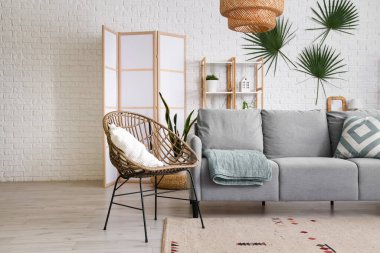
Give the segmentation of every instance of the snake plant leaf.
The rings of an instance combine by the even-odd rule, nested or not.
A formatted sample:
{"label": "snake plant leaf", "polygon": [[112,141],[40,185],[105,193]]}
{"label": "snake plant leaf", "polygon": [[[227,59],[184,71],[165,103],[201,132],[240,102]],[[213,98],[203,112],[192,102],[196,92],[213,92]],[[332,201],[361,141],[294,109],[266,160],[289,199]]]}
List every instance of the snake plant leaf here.
{"label": "snake plant leaf", "polygon": [[267,32],[261,33],[245,33],[245,37],[242,38],[250,44],[246,44],[241,47],[249,52],[245,55],[252,57],[247,60],[258,60],[263,57],[264,64],[269,64],[266,73],[267,75],[272,66],[274,66],[274,76],[277,69],[278,58],[281,57],[290,68],[289,64],[296,66],[282,51],[283,47],[287,45],[291,40],[295,38],[295,30],[292,29],[292,25],[288,19],[278,18],[276,22],[276,27],[272,30]]}
{"label": "snake plant leaf", "polygon": [[177,112],[174,116],[173,120],[174,124],[174,133],[178,135],[177,124]]}
{"label": "snake plant leaf", "polygon": [[319,95],[319,90],[321,86],[326,97],[325,85],[327,84],[334,85],[328,81],[330,80],[337,79],[341,79],[337,75],[347,72],[343,68],[347,65],[343,63],[343,59],[340,57],[340,53],[338,53],[333,49],[326,45],[321,46],[319,45],[313,45],[306,48],[302,51],[298,57],[297,65],[299,66],[298,71],[317,79],[317,91],[315,104],[317,104]]}
{"label": "snake plant leaf", "polygon": [[171,131],[173,131],[172,123],[170,117],[170,109],[167,104],[160,91],[159,93],[160,97],[164,105],[166,110],[165,115],[165,121],[167,122],[168,128]]}
{"label": "snake plant leaf", "polygon": [[358,11],[355,5],[349,0],[323,0],[323,5],[318,2],[317,3],[318,8],[312,8],[313,15],[312,20],[317,23],[320,27],[307,29],[308,30],[322,30],[322,32],[315,40],[321,39],[319,44],[322,45],[331,31],[335,31],[348,34],[354,34],[350,31],[355,30],[358,25],[359,20],[359,16]]}
{"label": "snake plant leaf", "polygon": [[182,138],[185,142],[187,139],[188,134],[191,128],[196,121],[197,120],[197,116],[192,122],[191,119],[194,112],[194,109],[188,116],[185,121],[184,128],[182,136]]}
{"label": "snake plant leaf", "polygon": [[182,136],[182,139],[186,141],[187,137],[187,135],[191,127],[190,124],[191,119],[193,112],[194,114],[194,109],[188,116],[185,121],[184,128]]}
{"label": "snake plant leaf", "polygon": [[[172,131],[175,135],[180,136],[182,140],[186,141],[187,139],[188,134],[191,128],[196,121],[197,117],[193,120],[191,120],[194,110],[189,114],[184,123],[184,128],[181,136],[179,132],[177,126],[178,120],[178,116],[176,113],[173,118],[173,122],[171,121],[170,114],[170,109],[167,103],[163,97],[161,93],[159,93],[161,99],[164,105],[166,110],[165,115],[165,119],[167,123],[168,127],[168,129]],[[174,148],[175,153],[179,155],[178,151],[179,153],[182,147],[180,142],[176,143],[176,139],[172,134],[170,135],[169,135],[172,144]]]}

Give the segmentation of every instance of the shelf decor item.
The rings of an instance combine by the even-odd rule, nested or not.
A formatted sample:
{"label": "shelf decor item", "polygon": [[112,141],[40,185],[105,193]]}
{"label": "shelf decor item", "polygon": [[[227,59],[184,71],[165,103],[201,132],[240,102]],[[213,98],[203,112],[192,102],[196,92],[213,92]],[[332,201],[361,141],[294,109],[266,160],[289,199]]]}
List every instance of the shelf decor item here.
{"label": "shelf decor item", "polygon": [[299,54],[297,65],[300,67],[296,70],[317,79],[317,92],[316,96],[315,105],[317,105],[319,96],[319,90],[321,85],[322,89],[326,97],[325,84],[334,85],[329,82],[329,80],[341,79],[338,75],[347,72],[342,69],[346,66],[343,62],[343,59],[340,58],[340,53],[338,53],[330,47],[326,45],[321,46],[317,45],[313,45],[306,48]]}
{"label": "shelf decor item", "polygon": [[311,9],[315,16],[311,19],[321,27],[306,29],[309,30],[321,30],[323,31],[315,40],[321,39],[320,44],[323,44],[326,38],[331,31],[336,31],[352,35],[351,31],[355,29],[358,25],[359,20],[359,16],[358,11],[355,5],[349,0],[327,0],[323,0],[323,6],[317,1],[318,9]]}
{"label": "shelf decor item", "polygon": [[250,92],[251,90],[251,85],[247,78],[245,77],[244,76],[240,82],[240,92]]}
{"label": "shelf decor item", "polygon": [[354,111],[359,110],[363,108],[363,106],[360,99],[353,98],[353,99],[348,100],[347,105],[347,110],[352,111]]}
{"label": "shelf decor item", "polygon": [[331,96],[327,98],[327,102],[326,107],[327,105],[327,110],[328,112],[335,111],[347,111],[347,107],[346,98],[342,96]]}
{"label": "shelf decor item", "polygon": [[218,82],[219,79],[213,74],[211,75],[207,75],[206,78],[207,88],[207,92],[217,92]]}
{"label": "shelf decor item", "polygon": [[284,0],[220,0],[220,12],[222,16],[228,18],[228,25],[229,29],[239,32],[243,32],[248,33],[248,32],[257,33],[265,32],[275,28],[276,24],[276,17],[280,16],[283,12],[284,6]]}
{"label": "shelf decor item", "polygon": [[276,27],[272,30],[264,33],[246,33],[243,39],[250,43],[243,45],[243,48],[249,52],[245,55],[252,57],[247,61],[252,60],[256,60],[262,57],[264,58],[264,64],[269,63],[266,73],[267,75],[272,66],[274,67],[274,75],[276,72],[278,59],[279,55],[285,62],[289,67],[289,63],[295,67],[296,67],[292,61],[284,54],[282,50],[289,42],[295,38],[295,30],[292,29],[292,23],[290,23],[288,19],[278,18]]}

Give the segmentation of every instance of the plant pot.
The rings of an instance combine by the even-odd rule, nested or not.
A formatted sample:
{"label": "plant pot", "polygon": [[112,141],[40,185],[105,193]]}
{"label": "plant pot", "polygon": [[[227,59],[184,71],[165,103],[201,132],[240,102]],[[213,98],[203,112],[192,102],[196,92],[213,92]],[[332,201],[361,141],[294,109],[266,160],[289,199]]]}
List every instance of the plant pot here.
{"label": "plant pot", "polygon": [[217,90],[218,84],[218,80],[208,80],[206,81],[207,83],[207,92],[216,92]]}

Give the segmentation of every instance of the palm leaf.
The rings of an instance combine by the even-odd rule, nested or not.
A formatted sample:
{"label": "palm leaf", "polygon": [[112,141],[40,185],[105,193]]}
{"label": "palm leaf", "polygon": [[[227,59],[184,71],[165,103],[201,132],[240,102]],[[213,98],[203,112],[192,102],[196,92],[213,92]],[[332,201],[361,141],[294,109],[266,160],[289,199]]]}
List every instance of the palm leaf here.
{"label": "palm leaf", "polygon": [[269,63],[266,74],[267,74],[273,65],[274,68],[274,74],[276,73],[277,67],[278,58],[279,56],[285,61],[287,65],[291,64],[296,67],[292,61],[287,57],[285,55],[281,50],[284,46],[288,44],[291,40],[295,38],[295,30],[292,29],[292,25],[288,19],[280,18],[277,21],[276,27],[272,30],[267,32],[261,33],[246,33],[244,39],[250,44],[245,44],[242,48],[250,52],[245,55],[249,55],[252,57],[247,60],[257,60],[263,57],[264,64]]}
{"label": "palm leaf", "polygon": [[302,51],[298,57],[297,64],[299,67],[298,71],[317,79],[317,93],[316,100],[315,104],[317,104],[319,95],[319,90],[320,86],[321,86],[326,97],[325,84],[330,84],[328,80],[341,79],[335,76],[339,74],[348,72],[342,69],[346,66],[338,53],[330,47],[326,45],[322,46],[313,45],[306,48]]}
{"label": "palm leaf", "polygon": [[355,5],[349,0],[323,0],[323,5],[317,2],[317,7],[319,8],[312,9],[313,15],[312,20],[321,27],[306,29],[309,30],[323,30],[321,34],[319,34],[315,40],[321,39],[320,44],[322,45],[331,31],[335,31],[353,35],[351,31],[355,29],[358,25],[359,19],[359,15]]}

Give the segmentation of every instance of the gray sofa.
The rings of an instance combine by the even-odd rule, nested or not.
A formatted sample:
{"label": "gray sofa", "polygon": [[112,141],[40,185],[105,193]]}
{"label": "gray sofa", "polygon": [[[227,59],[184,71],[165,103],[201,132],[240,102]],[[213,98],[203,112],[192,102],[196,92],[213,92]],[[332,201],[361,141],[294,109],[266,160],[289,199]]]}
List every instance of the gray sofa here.
{"label": "gray sofa", "polygon": [[[190,136],[188,142],[196,153],[200,162],[193,172],[198,198],[202,201],[215,201],[219,200],[234,201],[352,201],[356,200],[375,201],[380,201],[380,160],[361,158],[345,160],[332,157],[339,142],[344,120],[351,115],[380,115],[378,111],[334,112],[330,113],[316,110],[310,111],[226,110],[202,110],[198,111],[198,122],[195,130],[195,134]],[[251,149],[263,151],[272,165],[272,180],[261,186],[224,186],[216,184],[210,179],[207,159],[202,157],[202,149],[210,149]]]}

